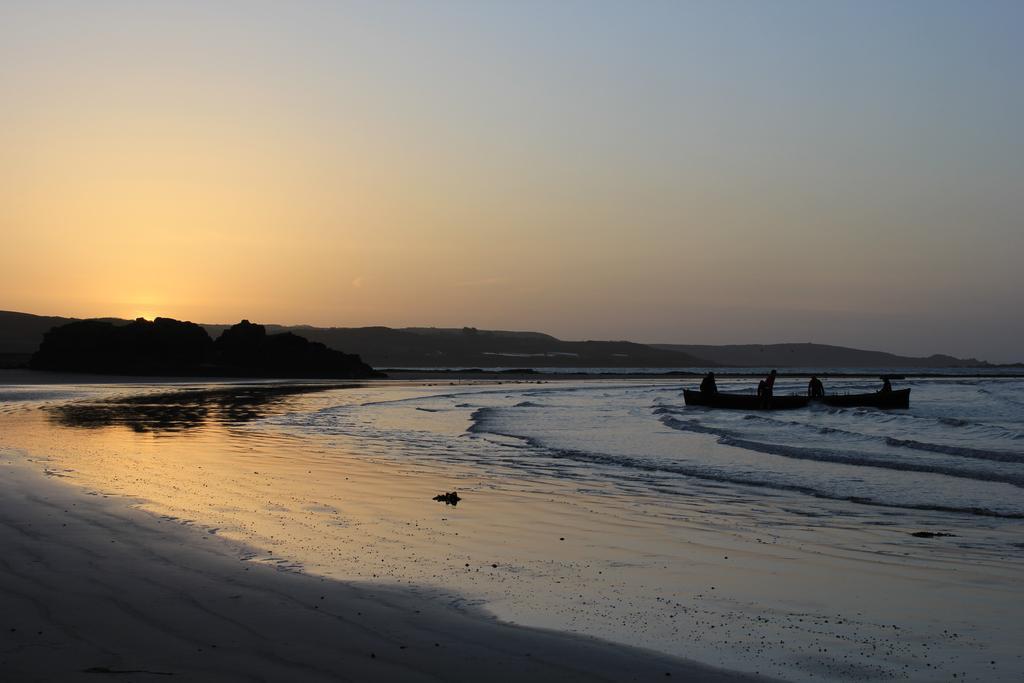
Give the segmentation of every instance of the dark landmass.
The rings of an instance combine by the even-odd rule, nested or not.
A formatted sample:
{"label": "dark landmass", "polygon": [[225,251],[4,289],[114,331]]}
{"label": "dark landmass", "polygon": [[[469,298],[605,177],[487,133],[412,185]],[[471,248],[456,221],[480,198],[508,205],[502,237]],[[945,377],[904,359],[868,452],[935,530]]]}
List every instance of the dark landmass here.
{"label": "dark landmass", "polygon": [[[472,328],[412,328],[364,327],[356,328],[265,325],[268,339],[284,333],[290,333],[339,351],[357,355],[374,367],[409,368],[551,368],[628,368],[779,367],[889,368],[1018,367],[1022,366],[998,366],[974,359],[963,359],[942,355],[920,358],[820,344],[722,345],[641,344],[625,341],[566,341],[538,332],[497,330],[489,331]],[[40,345],[45,331],[74,320],[0,311],[0,367],[19,367]],[[219,337],[230,326],[206,324],[200,326],[213,338]],[[114,326],[130,325],[131,321],[116,319],[102,319]]]}
{"label": "dark landmass", "polygon": [[361,360],[358,354],[345,353],[291,332],[267,334],[265,327],[243,320],[220,334],[214,345],[214,363],[218,366],[233,369],[247,375],[298,377],[363,378],[383,376]]}
{"label": "dark landmass", "polygon": [[155,321],[138,320],[121,324],[97,320],[76,321],[54,327],[44,334],[42,342],[28,364],[30,368],[40,370],[125,375],[313,378],[367,378],[383,376],[361,360],[358,355],[343,353],[291,333],[267,334],[263,326],[244,321],[227,329],[214,341],[201,325],[158,317]]}
{"label": "dark landmass", "polygon": [[38,349],[44,334],[54,327],[75,321],[76,319],[50,316],[38,316],[25,313],[0,311],[0,355],[11,358],[32,354]]}
{"label": "dark landmass", "polygon": [[[79,319],[53,316],[41,316],[25,313],[0,311],[0,361],[7,367],[15,367],[19,361],[26,361],[39,347],[45,333],[55,327],[79,320]],[[121,324],[126,324],[130,321],[113,318],[102,318],[97,320]]]}
{"label": "dark landmass", "polygon": [[[342,328],[290,327],[268,325],[268,331],[292,331],[332,348],[342,348],[358,354],[374,367],[444,368],[449,367],[681,367],[705,366],[708,362],[687,354],[626,341],[563,341],[549,335],[533,332],[488,331],[471,328],[452,329],[430,328],[398,329],[383,327]],[[218,326],[206,326],[213,334]]]}
{"label": "dark landmass", "polygon": [[[283,333],[291,333],[333,349],[357,355],[374,367],[502,367],[702,367],[708,365],[706,361],[681,353],[624,341],[564,341],[537,332],[484,331],[473,328],[450,329],[426,328],[395,329],[384,327],[338,328],[267,325],[268,339]],[[20,313],[0,312],[0,353],[32,353],[39,347],[45,332],[55,325],[74,321],[64,318],[47,318]],[[227,329],[228,325],[200,325],[215,339]],[[106,319],[112,325],[129,325],[130,321]]]}
{"label": "dark landmass", "polygon": [[926,357],[907,357],[879,351],[862,350],[838,346],[808,343],[785,343],[764,345],[726,345],[722,346],[706,345],[654,344],[656,348],[681,352],[704,358],[714,364],[730,367],[825,367],[862,368],[896,368],[900,367],[929,368],[974,367],[984,368],[997,366],[975,359],[964,359],[938,354]]}
{"label": "dark landmass", "polygon": [[0,353],[0,369],[15,369],[26,368],[31,357],[32,353]]}

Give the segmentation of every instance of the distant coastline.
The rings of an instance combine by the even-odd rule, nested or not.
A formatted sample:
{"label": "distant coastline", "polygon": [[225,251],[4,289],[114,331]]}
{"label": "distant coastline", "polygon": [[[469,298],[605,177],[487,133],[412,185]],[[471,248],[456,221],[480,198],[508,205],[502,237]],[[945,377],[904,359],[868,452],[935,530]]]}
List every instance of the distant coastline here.
{"label": "distant coastline", "polygon": [[[762,368],[797,369],[842,369],[843,374],[870,373],[877,369],[927,371],[939,376],[951,373],[961,376],[963,368],[975,369],[981,376],[991,371],[1002,377],[1006,370],[1024,370],[1024,363],[1002,365],[938,354],[926,357],[909,357],[883,352],[819,344],[682,345],[678,344],[643,344],[625,341],[565,341],[539,332],[480,330],[473,328],[323,328],[304,326],[264,325],[267,336],[290,333],[335,351],[359,356],[366,365],[406,373],[411,369],[434,372],[447,371],[480,374],[476,369],[503,374],[518,368],[578,376],[611,373],[617,376],[639,370],[648,377],[652,370],[678,374],[720,367],[728,372],[744,367],[754,374]],[[0,311],[0,368],[25,368],[46,334],[53,327],[78,321],[73,319]],[[214,339],[228,329],[228,325],[197,324]],[[132,321],[108,318],[96,320],[115,326],[129,325]],[[211,375],[208,369],[194,375]],[[229,376],[236,373],[229,371],[218,374]]]}
{"label": "distant coastline", "polygon": [[[380,377],[354,380],[361,383],[370,382],[427,384],[442,383],[523,383],[542,384],[552,382],[611,382],[632,381],[648,383],[672,383],[696,386],[703,373],[697,369],[654,372],[635,369],[631,371],[577,372],[570,369],[521,370],[514,372],[492,369],[406,369],[384,368]],[[200,375],[124,375],[39,371],[26,368],[0,368],[0,385],[126,384],[157,384],[173,386],[224,382],[237,383],[282,383],[290,385],[297,383],[313,383],[352,382],[345,379],[260,376]],[[954,378],[990,379],[994,380],[1024,378],[1024,371],[988,372],[974,372],[970,368],[959,374],[925,371],[901,373],[909,380]],[[747,368],[726,368],[714,370],[719,379],[752,379],[751,391],[763,372]],[[877,380],[879,373],[855,371],[815,371],[824,380],[859,379]],[[803,370],[794,372],[782,371],[779,377],[806,379],[813,371]]]}
{"label": "distant coastline", "polygon": [[[510,381],[601,380],[695,380],[703,376],[710,368],[687,368],[677,369],[655,368],[407,368],[382,368],[389,380],[479,380]],[[1012,367],[1000,368],[950,368],[942,370],[932,370],[925,368],[896,368],[896,373],[910,379],[949,378],[1024,378],[1024,368]],[[880,374],[892,374],[893,368],[808,368],[781,369],[777,374],[783,378],[806,378],[813,374],[825,379],[858,378],[877,379]],[[760,378],[766,373],[766,368],[714,367],[714,372],[720,378]]]}

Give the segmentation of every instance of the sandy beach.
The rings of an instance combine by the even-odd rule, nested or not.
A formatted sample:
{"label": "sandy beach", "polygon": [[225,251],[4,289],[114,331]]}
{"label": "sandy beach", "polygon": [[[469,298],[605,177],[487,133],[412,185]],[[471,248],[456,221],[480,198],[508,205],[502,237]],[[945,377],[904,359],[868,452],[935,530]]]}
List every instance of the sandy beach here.
{"label": "sandy beach", "polygon": [[119,674],[117,680],[145,681],[174,675],[175,680],[359,681],[374,680],[646,680],[741,681],[757,679],[719,671],[656,654],[580,637],[505,625],[472,610],[457,611],[408,591],[381,585],[354,585],[240,561],[245,550],[210,534],[133,509],[126,501],[88,494],[44,476],[33,465],[5,457],[0,478],[0,582],[2,609],[0,669],[6,681],[97,680],[96,674]]}

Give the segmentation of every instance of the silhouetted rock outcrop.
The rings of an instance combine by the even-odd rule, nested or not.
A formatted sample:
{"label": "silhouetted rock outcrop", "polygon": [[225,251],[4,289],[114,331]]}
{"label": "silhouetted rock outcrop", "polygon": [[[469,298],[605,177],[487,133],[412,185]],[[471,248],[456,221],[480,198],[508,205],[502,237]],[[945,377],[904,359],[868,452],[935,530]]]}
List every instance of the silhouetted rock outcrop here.
{"label": "silhouetted rock outcrop", "polygon": [[121,374],[180,374],[198,370],[209,358],[213,343],[205,329],[196,324],[158,317],[154,322],[140,319],[124,325],[116,325],[109,322],[94,320],[79,321],[56,327],[47,332],[37,352],[33,356],[29,366],[34,369]]}
{"label": "silhouetted rock outcrop", "polygon": [[279,377],[299,378],[364,378],[381,376],[356,355],[339,352],[291,333],[267,335],[263,326],[244,321],[228,329],[214,342],[204,328],[193,323],[158,317],[154,322],[141,319],[121,325],[95,320],[79,321],[56,327],[46,333],[38,351],[33,355],[30,365],[33,369],[135,375]]}
{"label": "silhouetted rock outcrop", "polygon": [[244,320],[221,333],[214,345],[214,360],[217,365],[245,372],[269,372],[275,376],[298,377],[321,377],[344,378],[373,377],[378,374],[357,355],[340,352],[290,332],[268,335],[264,327]]}

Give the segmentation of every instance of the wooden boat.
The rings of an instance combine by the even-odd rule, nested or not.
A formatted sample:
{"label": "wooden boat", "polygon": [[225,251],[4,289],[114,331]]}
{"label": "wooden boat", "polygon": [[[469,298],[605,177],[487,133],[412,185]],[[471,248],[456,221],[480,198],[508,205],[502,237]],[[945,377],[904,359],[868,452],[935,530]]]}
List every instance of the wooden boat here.
{"label": "wooden boat", "polygon": [[833,407],[871,407],[881,409],[909,409],[910,388],[883,392],[877,392],[862,394],[828,394],[821,398],[812,399],[806,396],[793,395],[783,396],[774,396],[766,401],[752,394],[722,393],[706,393],[695,390],[684,389],[685,405],[715,408],[757,411],[758,410],[783,410],[807,407],[812,400]]}
{"label": "wooden boat", "polygon": [[778,395],[768,399],[764,399],[752,394],[722,393],[724,392],[706,393],[695,390],[684,389],[684,398],[686,405],[716,408],[747,410],[779,410],[803,408],[809,404],[810,400],[807,396],[789,395]]}
{"label": "wooden boat", "polygon": [[826,405],[834,407],[872,407],[882,409],[909,409],[910,388],[884,392],[877,392],[862,394],[829,394],[818,400]]}

